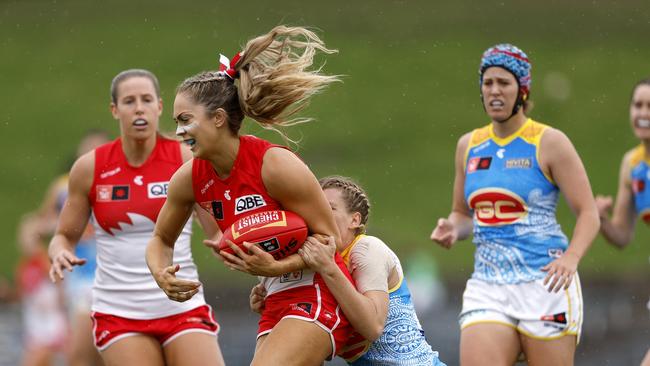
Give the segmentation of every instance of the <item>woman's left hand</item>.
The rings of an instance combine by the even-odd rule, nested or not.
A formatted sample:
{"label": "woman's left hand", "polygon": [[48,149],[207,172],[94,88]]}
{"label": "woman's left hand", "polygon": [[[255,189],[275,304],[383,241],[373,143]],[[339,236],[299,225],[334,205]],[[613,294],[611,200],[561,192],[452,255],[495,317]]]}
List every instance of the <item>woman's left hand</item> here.
{"label": "woman's left hand", "polygon": [[236,245],[232,241],[226,240],[235,255],[222,251],[218,252],[218,257],[232,270],[236,270],[253,275],[271,277],[277,276],[281,274],[275,268],[277,262],[272,255],[266,252],[258,246],[254,244],[246,242],[243,243],[244,250]]}
{"label": "woman's left hand", "polygon": [[180,270],[180,265],[176,264],[162,269],[153,274],[154,278],[158,285],[165,293],[169,299],[179,302],[184,302],[192,298],[199,290],[201,284],[199,282],[180,279],[176,277],[176,273]]}
{"label": "woman's left hand", "polygon": [[550,282],[548,289],[549,293],[553,291],[557,293],[560,289],[564,288],[565,290],[569,288],[577,269],[580,259],[577,254],[570,252],[565,252],[561,257],[541,268],[542,271],[547,272],[547,276],[545,278],[543,283],[545,286]]}
{"label": "woman's left hand", "polygon": [[336,243],[334,237],[327,237],[326,241],[321,241],[313,236],[310,236],[298,251],[298,253],[309,267],[313,270],[322,274],[328,271],[339,270],[335,262],[334,258],[336,251]]}

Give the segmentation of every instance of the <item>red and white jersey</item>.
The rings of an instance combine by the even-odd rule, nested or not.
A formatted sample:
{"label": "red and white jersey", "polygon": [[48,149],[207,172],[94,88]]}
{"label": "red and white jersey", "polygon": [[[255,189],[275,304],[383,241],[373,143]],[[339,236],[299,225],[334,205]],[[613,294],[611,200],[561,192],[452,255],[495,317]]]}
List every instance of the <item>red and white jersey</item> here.
{"label": "red and white jersey", "polygon": [[[222,232],[226,230],[237,220],[243,216],[258,212],[283,209],[280,204],[268,194],[262,180],[261,173],[263,158],[268,149],[274,147],[283,147],[279,145],[275,145],[251,135],[240,136],[240,144],[238,153],[229,176],[224,179],[220,178],[209,161],[200,159],[193,159],[192,176],[195,200],[214,217]],[[305,270],[285,274],[278,277],[260,277],[261,282],[266,288],[268,295],[284,290],[301,286],[314,284],[314,272],[305,268]]]}
{"label": "red and white jersey", "polygon": [[[179,142],[159,136],[154,149],[145,163],[137,168],[129,165],[123,152],[121,138],[95,149],[95,171],[89,198],[92,207],[97,245],[97,269],[93,291],[93,311],[134,319],[152,319],[184,312],[205,304],[202,290],[191,299],[182,303],[171,301],[157,285],[148,268],[145,259],[145,249],[152,235],[158,215],[165,201],[169,182],[173,174],[183,164]],[[180,265],[179,278],[198,280],[197,270],[192,258],[190,244],[191,220],[187,221],[175,245],[173,262]]]}

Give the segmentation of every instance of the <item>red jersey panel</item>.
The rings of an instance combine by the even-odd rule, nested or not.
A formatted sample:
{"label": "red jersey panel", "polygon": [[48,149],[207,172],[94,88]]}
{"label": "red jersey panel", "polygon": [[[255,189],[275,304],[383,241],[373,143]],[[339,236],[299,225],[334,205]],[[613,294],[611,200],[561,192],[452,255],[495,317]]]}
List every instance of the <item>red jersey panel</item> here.
{"label": "red jersey panel", "polygon": [[264,155],[270,147],[282,147],[250,135],[240,136],[240,147],[230,174],[226,179],[221,179],[209,161],[200,159],[194,159],[192,173],[194,194],[196,201],[214,217],[223,232],[239,218],[257,212],[282,209],[279,203],[268,195],[261,176],[262,163]]}
{"label": "red jersey panel", "polygon": [[136,168],[129,165],[122,149],[121,138],[95,149],[95,176],[94,183],[89,196],[98,225],[107,233],[113,235],[115,230],[119,231],[123,224],[134,225],[127,213],[133,213],[142,215],[155,222],[167,196],[167,188],[171,177],[182,164],[179,142],[159,137],[152,153],[143,165]]}
{"label": "red jersey panel", "polygon": [[[239,150],[230,174],[226,179],[220,179],[210,162],[202,159],[193,159],[193,185],[195,200],[205,209],[212,214],[222,231],[226,230],[232,223],[241,217],[256,212],[283,209],[280,204],[268,194],[262,180],[261,171],[264,154],[272,147],[286,148],[269,142],[250,135],[239,136],[240,142]],[[301,286],[313,285],[315,272],[305,269],[273,278],[267,277],[259,277],[269,295],[276,292]]]}
{"label": "red jersey panel", "polygon": [[[129,164],[123,151],[120,138],[95,149],[95,166],[94,179],[89,195],[97,244],[97,268],[93,292],[92,311],[134,319],[152,319],[184,312],[205,304],[202,291],[186,302],[180,303],[169,300],[155,282],[146,264],[145,257],[146,246],[151,238],[159,212],[166,200],[168,184],[172,176],[183,163],[179,142],[158,136],[154,150],[142,166],[134,167]],[[177,276],[184,279],[198,280],[197,270],[192,258],[190,245],[191,221],[189,219],[175,244],[173,259],[181,268]]]}

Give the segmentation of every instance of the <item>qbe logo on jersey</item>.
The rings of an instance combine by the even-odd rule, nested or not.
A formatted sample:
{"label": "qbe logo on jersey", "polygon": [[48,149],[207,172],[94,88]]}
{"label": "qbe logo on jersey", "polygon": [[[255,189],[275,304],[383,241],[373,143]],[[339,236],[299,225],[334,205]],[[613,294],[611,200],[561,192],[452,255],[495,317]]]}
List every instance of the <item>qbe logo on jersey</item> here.
{"label": "qbe logo on jersey", "polygon": [[474,217],[480,226],[497,226],[515,223],[525,217],[528,212],[528,208],[524,200],[515,193],[508,190],[497,188],[486,188],[478,190],[471,194],[468,200],[468,204],[474,212]]}
{"label": "qbe logo on jersey", "polygon": [[257,194],[252,195],[248,195],[237,198],[235,202],[235,214],[239,214],[256,209],[260,207],[266,206],[266,203],[261,195]]}
{"label": "qbe logo on jersey", "polygon": [[161,182],[149,183],[147,186],[147,194],[149,199],[166,198],[167,196],[167,192],[169,183],[168,181],[166,182]]}

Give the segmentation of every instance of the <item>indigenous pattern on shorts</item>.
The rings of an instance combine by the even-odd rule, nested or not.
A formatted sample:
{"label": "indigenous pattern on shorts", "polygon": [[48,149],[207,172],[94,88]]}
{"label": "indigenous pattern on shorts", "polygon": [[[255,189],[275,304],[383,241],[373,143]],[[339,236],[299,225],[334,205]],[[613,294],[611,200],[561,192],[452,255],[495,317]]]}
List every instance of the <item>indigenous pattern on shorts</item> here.
{"label": "indigenous pattern on shorts", "polygon": [[546,176],[539,164],[539,143],[547,126],[529,119],[518,131],[505,138],[499,138],[493,133],[492,124],[473,131],[466,153],[464,197],[473,215],[475,252],[475,265],[472,277],[492,283],[506,284],[527,282],[546,276],[540,269],[562,254],[568,246],[568,241],[556,220],[556,207],[560,189]]}
{"label": "indigenous pattern on shorts", "polygon": [[644,145],[640,145],[633,150],[630,164],[631,168],[631,172],[630,177],[631,181],[635,207],[635,212],[645,223],[650,225],[650,188],[648,185],[650,182],[650,161],[645,158],[646,154]]}

